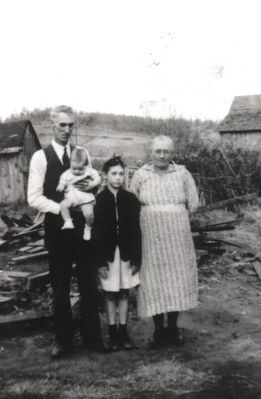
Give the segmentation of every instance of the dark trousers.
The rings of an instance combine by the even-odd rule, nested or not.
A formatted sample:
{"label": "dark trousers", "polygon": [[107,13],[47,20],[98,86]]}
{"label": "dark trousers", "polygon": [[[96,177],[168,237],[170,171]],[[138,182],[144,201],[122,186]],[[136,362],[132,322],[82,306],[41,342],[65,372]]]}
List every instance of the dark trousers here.
{"label": "dark trousers", "polygon": [[50,275],[53,294],[54,328],[56,342],[65,347],[71,346],[74,334],[72,311],[70,301],[70,285],[72,273],[72,265],[76,262],[76,273],[78,280],[81,303],[81,333],[84,344],[95,344],[101,342],[101,330],[97,302],[98,302],[96,280],[96,270],[94,265],[93,248],[91,241],[84,241],[76,230],[67,229],[67,230],[54,229],[49,227],[45,229],[46,237],[45,235],[46,246],[49,252],[49,257]]}

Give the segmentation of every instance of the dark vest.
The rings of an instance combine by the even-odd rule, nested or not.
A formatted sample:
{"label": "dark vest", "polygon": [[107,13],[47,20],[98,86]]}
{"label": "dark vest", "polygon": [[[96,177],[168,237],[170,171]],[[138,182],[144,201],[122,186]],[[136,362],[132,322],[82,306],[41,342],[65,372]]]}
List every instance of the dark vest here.
{"label": "dark vest", "polygon": [[[47,166],[46,171],[43,189],[43,193],[47,198],[59,203],[63,200],[64,194],[56,191],[58,185],[61,174],[66,170],[64,166],[58,157],[52,145],[50,143],[44,150],[47,162]],[[46,213],[44,223],[46,236],[50,234],[51,235],[55,231],[60,230],[63,224],[62,218],[60,214],[58,215],[50,213]],[[70,211],[71,215],[77,225],[77,232],[78,229],[82,230],[84,224],[84,220],[81,212]],[[75,148],[71,145],[71,151]]]}
{"label": "dark vest", "polygon": [[47,162],[47,166],[43,190],[43,193],[47,198],[59,203],[63,200],[64,196],[63,193],[57,192],[56,188],[57,188],[61,174],[66,170],[64,166],[61,162],[56,153],[52,145],[50,143],[44,150]]}

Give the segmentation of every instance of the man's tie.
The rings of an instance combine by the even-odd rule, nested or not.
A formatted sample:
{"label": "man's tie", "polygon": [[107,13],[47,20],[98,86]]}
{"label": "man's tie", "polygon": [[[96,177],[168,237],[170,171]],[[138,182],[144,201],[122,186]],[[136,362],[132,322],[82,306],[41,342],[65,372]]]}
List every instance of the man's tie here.
{"label": "man's tie", "polygon": [[62,160],[63,162],[64,168],[67,170],[70,166],[70,161],[68,156],[66,147],[64,147],[64,152]]}

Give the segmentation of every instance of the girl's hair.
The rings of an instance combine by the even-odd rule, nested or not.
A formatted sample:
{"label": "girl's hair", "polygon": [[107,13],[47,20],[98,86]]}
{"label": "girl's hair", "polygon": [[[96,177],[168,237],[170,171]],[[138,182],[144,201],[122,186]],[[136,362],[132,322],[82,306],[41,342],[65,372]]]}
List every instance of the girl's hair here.
{"label": "girl's hair", "polygon": [[71,161],[78,162],[76,163],[81,163],[84,165],[88,165],[89,163],[88,155],[86,150],[84,148],[76,147],[72,150],[71,159]]}
{"label": "girl's hair", "polygon": [[118,166],[118,165],[125,169],[125,165],[120,156],[115,156],[114,157],[106,161],[103,166],[103,169],[102,169],[104,173],[108,173],[108,172],[111,167]]}

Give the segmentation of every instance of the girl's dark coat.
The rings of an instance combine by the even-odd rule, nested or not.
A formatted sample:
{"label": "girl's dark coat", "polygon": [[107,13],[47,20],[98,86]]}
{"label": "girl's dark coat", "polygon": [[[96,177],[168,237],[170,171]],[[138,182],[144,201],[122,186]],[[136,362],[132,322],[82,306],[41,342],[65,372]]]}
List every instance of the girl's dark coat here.
{"label": "girl's dark coat", "polygon": [[[96,203],[94,211],[94,222],[92,230],[92,236],[95,247],[97,267],[102,267],[106,265],[108,261],[113,262],[116,246],[118,246],[120,251],[121,259],[125,261],[129,261],[140,268],[141,261],[141,233],[139,221],[140,205],[138,200],[135,195],[121,188],[118,191],[116,198],[107,187],[96,197]],[[118,222],[116,216],[116,207],[118,212]]]}

